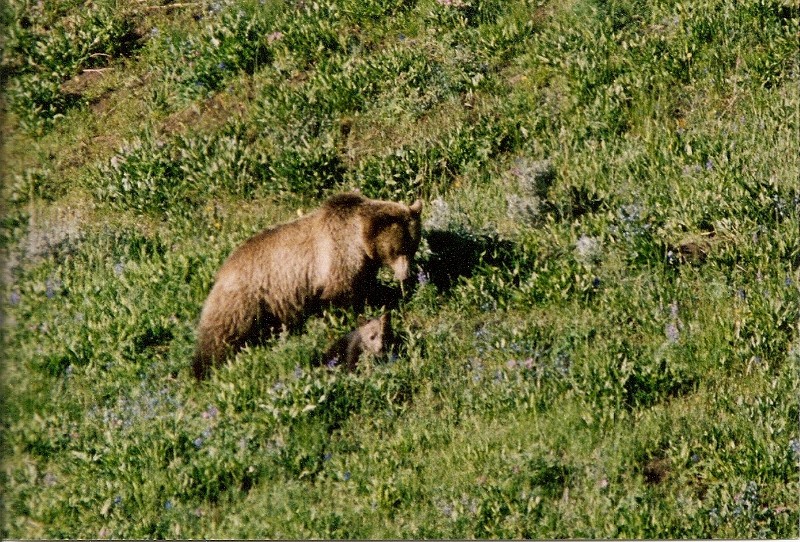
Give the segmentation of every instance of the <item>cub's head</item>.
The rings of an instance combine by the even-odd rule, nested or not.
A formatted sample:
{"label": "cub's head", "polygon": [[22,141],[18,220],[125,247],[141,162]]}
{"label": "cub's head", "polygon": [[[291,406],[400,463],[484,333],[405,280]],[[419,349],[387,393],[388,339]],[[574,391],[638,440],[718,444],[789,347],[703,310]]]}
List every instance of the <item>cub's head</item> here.
{"label": "cub's head", "polygon": [[381,317],[369,320],[359,326],[357,330],[364,349],[366,351],[378,355],[382,353],[391,336],[391,326],[389,313],[384,313]]}
{"label": "cub's head", "polygon": [[364,225],[363,232],[365,249],[369,257],[391,268],[394,272],[394,278],[399,281],[405,281],[410,275],[411,261],[419,246],[421,235],[421,217],[422,203],[419,199],[410,205],[400,203],[372,200],[364,206]]}

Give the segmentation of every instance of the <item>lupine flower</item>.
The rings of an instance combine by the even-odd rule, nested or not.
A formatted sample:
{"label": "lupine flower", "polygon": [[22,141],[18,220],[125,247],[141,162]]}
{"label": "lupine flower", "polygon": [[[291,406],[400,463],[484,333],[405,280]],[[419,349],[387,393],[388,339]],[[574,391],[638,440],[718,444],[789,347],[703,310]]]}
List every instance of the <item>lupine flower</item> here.
{"label": "lupine flower", "polygon": [[419,267],[419,270],[417,274],[417,280],[419,285],[424,286],[428,284],[429,282],[429,275],[421,268],[423,267]]}
{"label": "lupine flower", "polygon": [[218,414],[219,412],[217,408],[215,406],[211,405],[207,410],[202,413],[202,417],[205,419],[211,419],[215,418]]}
{"label": "lupine flower", "polygon": [[795,460],[800,460],[800,439],[795,438],[797,439],[792,439],[789,444],[790,449],[793,453],[795,456]]}
{"label": "lupine flower", "polygon": [[668,341],[673,344],[678,342],[679,336],[679,331],[678,327],[675,322],[668,322],[665,327],[665,334]]}

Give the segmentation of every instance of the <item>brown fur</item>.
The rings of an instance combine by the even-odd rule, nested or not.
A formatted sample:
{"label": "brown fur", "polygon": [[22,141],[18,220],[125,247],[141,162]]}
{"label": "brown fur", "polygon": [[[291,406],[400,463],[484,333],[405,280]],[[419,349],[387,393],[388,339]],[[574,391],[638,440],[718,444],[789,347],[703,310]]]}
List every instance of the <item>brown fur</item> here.
{"label": "brown fur", "polygon": [[322,362],[331,367],[339,365],[345,365],[349,371],[353,371],[363,353],[381,355],[391,339],[391,327],[389,313],[385,313],[379,318],[368,320],[346,336],[341,338],[328,349],[322,358]]}
{"label": "brown fur", "polygon": [[343,193],[330,198],[315,212],[293,221],[267,229],[250,238],[234,251],[220,269],[210,293],[203,306],[198,329],[198,340],[193,367],[196,378],[204,378],[211,366],[247,344],[259,341],[281,328],[295,328],[309,314],[325,305],[362,308],[367,297],[374,287],[378,270],[382,264],[391,267],[398,281],[408,279],[411,260],[419,245],[421,200],[409,206],[400,203],[368,199],[357,193]]}

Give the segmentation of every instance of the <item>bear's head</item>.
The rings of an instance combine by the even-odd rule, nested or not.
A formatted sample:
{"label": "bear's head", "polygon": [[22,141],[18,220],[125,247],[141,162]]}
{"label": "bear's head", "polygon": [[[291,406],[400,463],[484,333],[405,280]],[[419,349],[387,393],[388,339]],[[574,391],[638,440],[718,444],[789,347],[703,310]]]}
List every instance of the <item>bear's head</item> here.
{"label": "bear's head", "polygon": [[391,330],[390,317],[389,313],[385,313],[378,318],[373,319],[361,324],[357,330],[365,351],[378,355],[382,353],[391,336]]}
{"label": "bear's head", "polygon": [[410,205],[399,203],[372,200],[366,207],[367,212],[363,215],[365,220],[363,232],[365,249],[368,257],[394,270],[394,279],[403,282],[409,277],[412,259],[418,248],[421,237],[421,217],[422,203],[419,199]]}

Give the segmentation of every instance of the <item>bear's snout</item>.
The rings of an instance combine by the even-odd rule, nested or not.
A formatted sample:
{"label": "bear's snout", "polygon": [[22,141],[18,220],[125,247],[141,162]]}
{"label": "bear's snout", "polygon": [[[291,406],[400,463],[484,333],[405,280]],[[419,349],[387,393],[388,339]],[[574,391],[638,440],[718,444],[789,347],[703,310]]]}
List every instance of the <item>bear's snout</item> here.
{"label": "bear's snout", "polygon": [[398,257],[391,263],[391,267],[394,272],[394,279],[400,282],[403,282],[407,280],[409,276],[409,257],[404,255]]}

